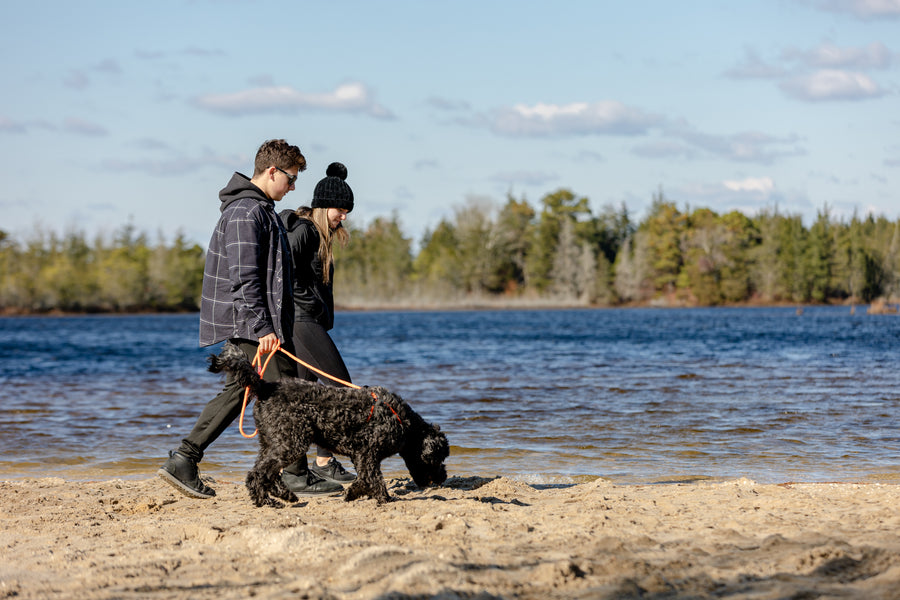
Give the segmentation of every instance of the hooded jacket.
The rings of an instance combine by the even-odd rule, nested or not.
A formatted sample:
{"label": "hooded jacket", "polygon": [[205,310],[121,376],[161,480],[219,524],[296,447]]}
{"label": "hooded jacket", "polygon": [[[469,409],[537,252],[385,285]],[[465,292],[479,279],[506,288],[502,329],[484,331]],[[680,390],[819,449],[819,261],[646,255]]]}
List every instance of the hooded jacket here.
{"label": "hooded jacket", "polygon": [[[293,301],[296,320],[316,322],[327,331],[333,328],[334,316],[333,285],[323,281],[324,266],[318,254],[320,239],[319,233],[314,224],[308,219],[297,215],[295,211],[285,210],[279,213],[286,229],[294,273],[293,288]],[[329,281],[333,281],[334,268],[331,264]]]}
{"label": "hooded jacket", "polygon": [[207,253],[202,287],[199,346],[208,346],[228,339],[239,338],[254,341],[274,332],[283,344],[291,339],[293,316],[291,297],[292,270],[284,228],[274,209],[274,201],[243,174],[235,173],[219,194],[221,214],[210,241]]}

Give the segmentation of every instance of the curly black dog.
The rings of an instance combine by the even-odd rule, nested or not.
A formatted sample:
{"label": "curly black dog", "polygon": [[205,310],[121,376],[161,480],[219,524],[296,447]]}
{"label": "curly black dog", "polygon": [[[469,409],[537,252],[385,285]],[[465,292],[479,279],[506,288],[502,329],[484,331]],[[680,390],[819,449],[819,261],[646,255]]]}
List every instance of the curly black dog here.
{"label": "curly black dog", "polygon": [[346,491],[345,500],[350,501],[365,496],[373,498],[380,504],[391,500],[381,473],[381,463],[385,458],[400,453],[417,487],[440,486],[447,478],[444,461],[449,455],[449,443],[439,427],[428,423],[398,396],[381,387],[355,389],[332,387],[295,378],[283,378],[277,382],[265,382],[238,347],[227,343],[220,354],[209,358],[211,373],[228,372],[257,398],[253,412],[259,434],[260,447],[256,462],[246,479],[246,485],[256,506],[282,507],[282,503],[270,496],[289,502],[297,502],[297,497],[281,481],[280,470],[304,457],[310,445],[314,443],[350,458],[357,472],[357,478]]}

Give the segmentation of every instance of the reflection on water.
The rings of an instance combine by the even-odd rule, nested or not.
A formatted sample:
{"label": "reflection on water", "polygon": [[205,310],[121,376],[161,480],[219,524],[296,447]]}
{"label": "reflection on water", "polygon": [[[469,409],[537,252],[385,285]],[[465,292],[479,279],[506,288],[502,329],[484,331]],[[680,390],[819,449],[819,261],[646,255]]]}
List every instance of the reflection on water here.
{"label": "reflection on water", "polygon": [[[787,309],[661,309],[479,312],[340,313],[333,333],[356,383],[390,387],[446,431],[453,447],[448,469],[452,475],[504,474],[536,483],[574,481],[599,476],[627,482],[746,476],[762,482],[843,480],[900,481],[900,371],[896,364],[900,317],[852,315],[844,308],[807,308],[802,316]],[[165,455],[188,432],[204,403],[219,391],[220,379],[205,370],[209,350],[196,347],[197,315],[0,318],[0,347],[4,348],[1,471],[7,476],[44,475],[95,476],[98,469],[112,476],[145,476],[153,473]],[[234,426],[210,448],[202,466],[206,473],[240,479],[253,460],[256,442],[243,439]],[[384,464],[386,473],[402,473],[403,463],[394,457]]]}

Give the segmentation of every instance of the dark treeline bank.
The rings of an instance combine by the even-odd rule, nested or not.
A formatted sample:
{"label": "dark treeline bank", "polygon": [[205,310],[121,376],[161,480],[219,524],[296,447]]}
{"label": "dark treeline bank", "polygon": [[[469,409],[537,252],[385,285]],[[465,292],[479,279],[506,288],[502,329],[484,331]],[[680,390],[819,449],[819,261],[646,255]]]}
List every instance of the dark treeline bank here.
{"label": "dark treeline bank", "polygon": [[[900,222],[873,216],[836,220],[825,206],[807,228],[800,217],[769,210],[750,217],[736,211],[720,214],[705,208],[681,210],[659,191],[643,221],[634,224],[625,206],[606,206],[594,215],[587,199],[562,188],[542,198],[537,208],[510,195],[502,207],[471,200],[424,234],[415,253],[396,216],[376,218],[365,227],[350,226],[351,244],[337,253],[336,285],[339,302],[346,307],[447,307],[486,303],[541,303],[576,306],[604,306],[648,304],[693,306],[750,303],[803,303],[896,301],[900,294]],[[109,240],[98,238],[89,242],[83,233],[39,233],[21,242],[0,230],[0,306],[5,312],[194,310],[198,306],[204,258],[202,247],[177,235],[173,243],[160,239],[153,243],[129,224]]]}
{"label": "dark treeline bank", "polygon": [[146,237],[129,225],[124,227],[109,240],[99,236],[90,241],[81,232],[70,232],[61,236],[54,233],[37,232],[23,242],[14,241],[6,232],[0,231],[0,311],[7,313],[41,313],[54,311],[91,312],[184,311],[198,309],[205,257],[203,248],[179,235],[170,243],[161,240],[151,244]]}

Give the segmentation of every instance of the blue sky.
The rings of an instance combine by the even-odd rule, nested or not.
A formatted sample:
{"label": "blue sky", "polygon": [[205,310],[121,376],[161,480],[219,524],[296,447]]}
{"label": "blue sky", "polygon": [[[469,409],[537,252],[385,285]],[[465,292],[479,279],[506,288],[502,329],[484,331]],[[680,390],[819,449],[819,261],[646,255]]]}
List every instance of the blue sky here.
{"label": "blue sky", "polygon": [[642,217],[659,187],[681,207],[752,213],[768,207],[803,215],[808,224],[826,204],[837,218],[870,212],[897,219],[900,198],[900,0],[596,1],[389,1],[287,2],[208,0],[135,2],[87,1],[4,2],[0,60],[4,94],[0,98],[0,163],[5,184],[0,199],[0,230],[27,238],[37,229],[108,234],[129,223],[152,236],[180,233],[205,246],[218,216],[218,193],[235,170],[251,175],[253,157],[261,141],[280,136],[301,147],[310,166],[279,207],[305,205],[330,161],[345,162],[356,198],[356,225],[395,213],[413,240],[466,203],[502,206],[508,193],[537,205],[543,195],[564,187],[589,198],[593,209],[625,203],[635,220]]}

